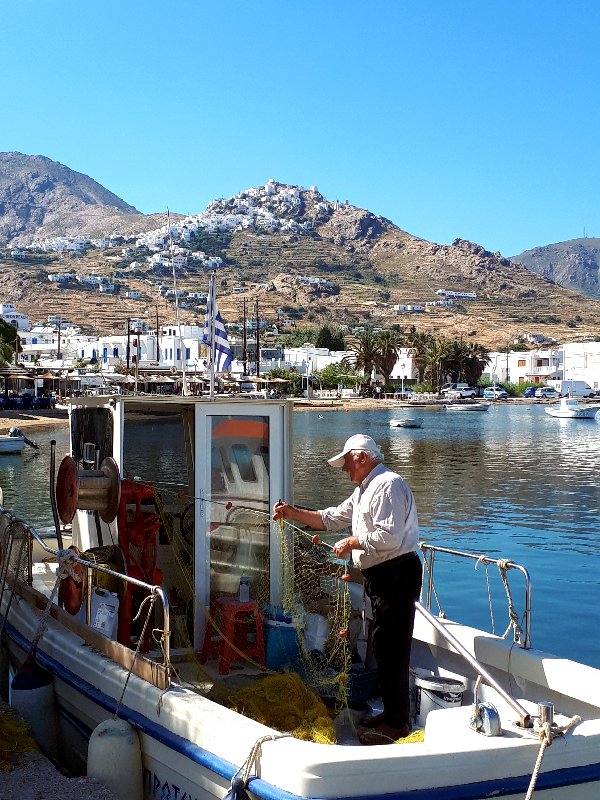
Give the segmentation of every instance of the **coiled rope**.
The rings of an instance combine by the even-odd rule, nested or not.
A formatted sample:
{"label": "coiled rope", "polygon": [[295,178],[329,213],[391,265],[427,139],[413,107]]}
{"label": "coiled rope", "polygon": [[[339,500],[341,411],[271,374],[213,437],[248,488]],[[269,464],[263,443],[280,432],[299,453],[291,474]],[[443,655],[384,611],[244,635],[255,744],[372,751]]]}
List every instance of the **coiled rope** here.
{"label": "coiled rope", "polygon": [[553,739],[566,733],[573,727],[581,722],[581,718],[576,715],[569,720],[565,725],[559,726],[546,722],[539,726],[540,747],[530,782],[529,787],[525,796],[525,800],[531,800],[533,795],[546,749],[552,744]]}

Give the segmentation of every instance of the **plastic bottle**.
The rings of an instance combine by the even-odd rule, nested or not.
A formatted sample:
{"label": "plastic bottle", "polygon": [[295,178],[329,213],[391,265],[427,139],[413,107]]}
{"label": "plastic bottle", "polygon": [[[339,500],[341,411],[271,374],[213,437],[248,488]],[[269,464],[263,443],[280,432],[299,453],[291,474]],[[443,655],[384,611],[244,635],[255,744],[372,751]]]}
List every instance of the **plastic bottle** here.
{"label": "plastic bottle", "polygon": [[245,603],[249,602],[250,597],[250,593],[249,578],[246,576],[241,576],[239,584],[239,603]]}

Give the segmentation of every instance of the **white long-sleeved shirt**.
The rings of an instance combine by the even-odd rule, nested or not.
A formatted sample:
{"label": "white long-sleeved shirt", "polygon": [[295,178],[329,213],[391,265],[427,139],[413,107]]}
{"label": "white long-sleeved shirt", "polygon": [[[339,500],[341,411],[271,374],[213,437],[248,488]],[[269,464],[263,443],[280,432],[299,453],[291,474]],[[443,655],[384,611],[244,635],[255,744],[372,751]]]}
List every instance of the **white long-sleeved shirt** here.
{"label": "white long-sleeved shirt", "polygon": [[353,536],[358,538],[361,549],[352,551],[353,563],[362,569],[371,567],[415,550],[418,542],[418,520],[416,506],[412,492],[403,478],[379,463],[356,488],[351,496],[336,507],[330,507],[319,511],[326,530],[337,531],[351,526]]}

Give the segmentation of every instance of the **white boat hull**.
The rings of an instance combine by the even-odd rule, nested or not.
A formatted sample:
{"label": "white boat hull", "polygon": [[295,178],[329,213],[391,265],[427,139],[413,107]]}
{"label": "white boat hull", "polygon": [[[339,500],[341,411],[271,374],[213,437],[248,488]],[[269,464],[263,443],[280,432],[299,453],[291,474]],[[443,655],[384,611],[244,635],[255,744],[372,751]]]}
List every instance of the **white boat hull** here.
{"label": "white boat hull", "polygon": [[[464,705],[428,713],[424,743],[365,748],[315,744],[287,737],[263,744],[259,776],[248,783],[252,794],[265,798],[350,798],[357,797],[432,800],[439,798],[523,797],[539,750],[538,739],[514,727],[515,713],[487,690],[501,713],[503,737],[486,737],[469,729],[470,706]],[[222,798],[237,768],[243,763],[259,737],[278,733],[178,685],[165,693],[132,674],[119,715],[141,731],[145,800]],[[511,683],[504,671],[510,663],[514,683],[528,686],[528,694],[550,699],[567,713],[557,719],[563,723],[576,710],[597,713],[546,750],[535,796],[564,800],[592,800],[600,796],[600,679],[599,671],[541,653],[511,647],[511,642],[451,623],[453,633],[466,646],[487,655],[483,665]],[[88,647],[74,634],[64,630],[51,619],[39,651],[39,661],[52,672],[66,740],[73,754],[85,758],[86,738],[97,724],[113,714],[127,675],[124,669]],[[453,674],[465,673],[459,656],[442,646],[434,631],[417,618],[414,657],[426,663],[432,654]],[[7,631],[12,653],[23,658],[40,616],[23,600],[10,609]],[[475,676],[465,675],[471,687]]]}
{"label": "white boat hull", "polygon": [[556,418],[571,419],[595,419],[600,408],[598,405],[587,405],[579,404],[578,401],[572,398],[562,398],[560,404],[545,408],[545,412],[549,415]]}
{"label": "white boat hull", "polygon": [[0,454],[14,454],[21,453],[24,448],[25,443],[24,438],[19,436],[13,437],[6,435],[0,435]]}
{"label": "white boat hull", "polygon": [[489,408],[489,404],[485,403],[471,403],[467,404],[448,404],[444,406],[445,410],[453,412],[471,412],[469,413],[478,412],[486,412]]}

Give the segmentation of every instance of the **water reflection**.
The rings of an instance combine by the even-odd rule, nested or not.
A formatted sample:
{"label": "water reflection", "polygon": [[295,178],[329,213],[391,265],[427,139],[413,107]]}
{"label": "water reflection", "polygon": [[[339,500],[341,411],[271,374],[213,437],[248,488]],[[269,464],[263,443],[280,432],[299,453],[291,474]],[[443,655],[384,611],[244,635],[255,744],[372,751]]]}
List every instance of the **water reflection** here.
{"label": "water reflection", "polygon": [[[295,501],[316,508],[336,503],[348,495],[352,487],[345,475],[327,466],[326,459],[339,451],[346,438],[357,432],[368,433],[380,444],[387,464],[407,478],[417,499],[422,538],[440,545],[510,558],[527,566],[532,576],[534,592],[534,644],[563,656],[575,658],[600,667],[600,644],[596,632],[600,626],[600,582],[596,560],[600,546],[599,489],[600,459],[600,421],[554,419],[545,414],[540,404],[523,407],[498,405],[481,414],[450,414],[442,411],[414,410],[423,421],[421,429],[389,428],[389,420],[399,413],[389,410],[362,412],[295,413],[294,418]],[[5,493],[5,504],[38,526],[53,523],[48,488],[50,438],[57,439],[57,463],[68,449],[67,427],[48,430],[35,435],[41,451],[0,457],[0,483]],[[173,424],[166,435],[155,425],[140,426],[140,445],[126,472],[167,482],[182,471],[182,430]],[[472,597],[485,589],[485,572],[462,566],[450,569],[447,581],[449,607],[445,611],[473,614],[473,624],[483,624]],[[501,599],[503,588],[494,586],[491,593]]]}
{"label": "water reflection", "polygon": [[[523,407],[498,405],[481,414],[451,414],[441,411],[418,411],[423,423],[420,429],[389,428],[389,420],[398,414],[390,410],[351,413],[331,412],[324,421],[309,413],[295,414],[295,500],[315,508],[336,503],[350,493],[351,485],[346,476],[330,468],[325,462],[351,434],[360,431],[373,436],[384,452],[386,464],[407,478],[412,488],[418,505],[422,538],[440,545],[508,557],[529,567],[535,590],[534,618],[538,620],[534,641],[538,646],[600,666],[600,645],[589,635],[600,623],[598,600],[600,581],[591,558],[600,550],[599,490],[597,477],[600,469],[600,423],[595,421],[554,419],[545,414],[540,404]],[[452,572],[453,590],[462,611],[471,606],[471,586],[462,573]],[[556,596],[561,594],[579,609],[576,621]],[[581,604],[595,594],[595,599],[584,610]],[[586,589],[578,596],[575,588],[579,581]]]}

